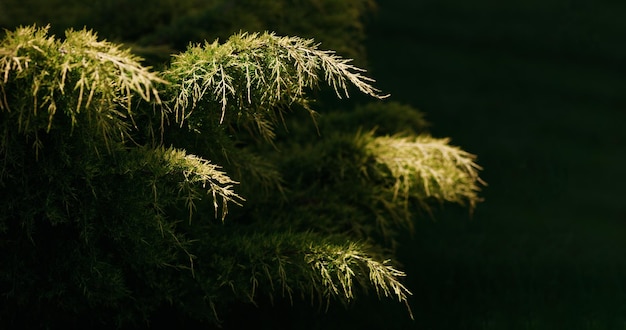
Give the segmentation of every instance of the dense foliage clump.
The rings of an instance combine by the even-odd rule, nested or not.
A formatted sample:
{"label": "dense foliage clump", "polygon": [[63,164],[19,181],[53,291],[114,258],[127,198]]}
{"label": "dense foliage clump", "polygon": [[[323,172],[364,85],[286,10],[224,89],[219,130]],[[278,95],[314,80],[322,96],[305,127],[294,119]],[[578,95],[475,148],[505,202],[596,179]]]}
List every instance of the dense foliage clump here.
{"label": "dense foliage clump", "polygon": [[462,203],[474,207],[481,182],[474,156],[426,134],[427,124],[415,109],[394,103],[372,103],[349,112],[318,116],[311,104],[310,93],[327,84],[342,98],[352,87],[377,99],[385,98],[359,68],[333,52],[321,50],[310,40],[268,34],[237,34],[222,43],[191,44],[186,51],[173,56],[170,64],[158,73],[140,64],[140,59],[118,45],[98,39],[94,32],[68,30],[63,39],[50,35],[47,28],[25,27],[8,32],[0,43],[0,202],[0,263],[0,317],[7,326],[55,326],[79,322],[93,325],[124,325],[146,323],[165,307],[200,322],[219,323],[221,311],[233,303],[254,302],[261,296],[294,301],[304,299],[323,304],[335,300],[347,302],[368,290],[406,304],[410,291],[401,283],[405,274],[396,267],[391,248],[396,232],[410,228],[412,221],[434,201]]}

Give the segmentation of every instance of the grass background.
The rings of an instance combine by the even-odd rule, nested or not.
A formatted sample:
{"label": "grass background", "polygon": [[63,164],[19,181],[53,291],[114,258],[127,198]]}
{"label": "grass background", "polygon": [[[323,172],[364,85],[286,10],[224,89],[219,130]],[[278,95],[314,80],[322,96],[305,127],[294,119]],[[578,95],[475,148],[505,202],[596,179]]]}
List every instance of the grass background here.
{"label": "grass background", "polygon": [[408,103],[426,112],[435,136],[451,136],[454,143],[479,156],[479,162],[484,168],[483,177],[489,184],[484,193],[485,200],[470,219],[465,210],[447,208],[437,213],[435,221],[419,221],[414,237],[405,239],[399,257],[409,274],[408,286],[415,292],[411,302],[416,322],[404,321],[398,314],[387,328],[446,329],[626,329],[626,213],[624,172],[626,167],[626,67],[623,62],[626,57],[626,2],[532,1],[385,0],[381,1],[378,16],[369,29],[368,55],[373,75],[382,89],[391,93],[394,100]]}

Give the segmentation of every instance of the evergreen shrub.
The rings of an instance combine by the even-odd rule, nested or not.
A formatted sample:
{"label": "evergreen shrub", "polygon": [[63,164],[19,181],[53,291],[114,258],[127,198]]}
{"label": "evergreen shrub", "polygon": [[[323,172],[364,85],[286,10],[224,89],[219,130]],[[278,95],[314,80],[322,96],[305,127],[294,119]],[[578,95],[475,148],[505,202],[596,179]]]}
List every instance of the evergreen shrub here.
{"label": "evergreen shrub", "polygon": [[100,40],[94,32],[69,30],[62,39],[49,34],[48,28],[30,26],[8,31],[0,43],[0,264],[0,316],[3,327],[57,327],[71,325],[98,327],[145,325],[165,308],[203,324],[221,324],[221,312],[239,303],[254,303],[260,297],[326,305],[331,301],[349,302],[367,290],[406,304],[411,291],[402,284],[403,273],[393,259],[393,243],[398,231],[406,230],[434,201],[460,203],[474,207],[481,182],[474,156],[426,133],[428,125],[419,112],[407,106],[379,101],[345,112],[315,113],[309,94],[327,84],[342,98],[353,88],[376,99],[384,99],[365,72],[331,51],[320,50],[312,40],[268,34],[235,34],[223,43],[194,44],[172,58],[169,65],[158,72],[142,65],[139,58],[117,44]]}

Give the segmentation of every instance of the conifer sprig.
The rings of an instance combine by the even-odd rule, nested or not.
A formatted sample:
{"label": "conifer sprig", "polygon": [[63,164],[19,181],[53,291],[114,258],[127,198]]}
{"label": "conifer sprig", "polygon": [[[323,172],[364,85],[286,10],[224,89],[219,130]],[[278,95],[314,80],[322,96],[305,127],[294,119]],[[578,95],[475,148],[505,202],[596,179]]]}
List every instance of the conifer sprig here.
{"label": "conifer sprig", "polygon": [[[389,264],[389,260],[380,261],[375,259],[365,251],[363,246],[351,241],[345,245],[334,245],[330,244],[312,245],[304,257],[307,262],[317,273],[318,279],[322,285],[324,296],[350,300],[354,298],[354,281],[359,282],[363,288],[374,287],[378,296],[390,297],[394,296],[400,301],[408,305],[407,300],[412,293],[398,280],[407,275]],[[369,280],[369,284],[365,280],[365,275]]]}
{"label": "conifer sprig", "polygon": [[307,103],[306,92],[319,87],[320,78],[325,80],[335,91],[339,97],[343,95],[348,96],[348,83],[352,84],[365,94],[378,98],[387,97],[371,85],[374,80],[364,75],[365,71],[350,64],[351,60],[342,58],[331,51],[319,50],[317,45],[313,41],[294,37],[279,37],[271,33],[257,34],[242,33],[233,36],[221,45],[218,41],[202,45],[192,45],[183,53],[175,56],[169,69],[165,74],[166,79],[171,82],[174,96],[170,104],[177,121],[182,124],[193,116],[192,123],[205,118],[222,124],[227,118],[254,122],[261,134],[269,140],[273,137],[272,126],[282,117],[281,110],[297,104],[309,110]]}
{"label": "conifer sprig", "polygon": [[[400,281],[406,274],[391,265],[389,260],[379,260],[372,251],[375,247],[360,242],[346,241],[342,238],[323,235],[312,232],[298,232],[273,230],[267,233],[262,224],[254,234],[240,235],[228,235],[229,241],[220,240],[214,248],[231,251],[228,255],[221,254],[218,262],[212,263],[222,267],[212,269],[222,281],[221,286],[230,290],[235,294],[244,296],[254,302],[257,293],[262,292],[271,296],[279,292],[293,301],[293,293],[300,293],[303,299],[309,298],[312,302],[317,299],[321,303],[327,303],[332,299],[349,302],[357,297],[358,292],[374,288],[379,297],[394,297],[408,306],[408,297],[412,294]],[[250,277],[248,283],[234,279]]]}
{"label": "conifer sprig", "polygon": [[429,206],[424,202],[429,198],[437,200],[469,205],[471,211],[481,199],[478,195],[481,185],[486,185],[477,172],[482,168],[474,162],[477,157],[457,147],[449,145],[449,138],[437,139],[424,134],[410,137],[394,136],[375,137],[367,146],[374,158],[388,170],[394,182],[391,189],[393,200],[400,198],[407,204],[409,197],[416,198],[427,210]]}
{"label": "conifer sprig", "polygon": [[[168,201],[168,203],[174,204],[179,202],[183,203],[190,219],[193,217],[197,203],[203,200],[205,195],[209,195],[212,199],[216,218],[220,217],[223,222],[228,212],[228,203],[240,205],[243,200],[233,189],[238,183],[230,178],[219,166],[208,161],[179,149],[159,147],[155,149],[149,148],[137,148],[125,155],[127,159],[120,170],[128,173],[139,172],[152,173],[148,180],[153,192],[155,205],[161,204],[164,198],[159,196],[159,191],[167,191],[175,187],[177,191],[170,194],[179,197],[175,202]],[[168,195],[166,199],[172,197]]]}
{"label": "conifer sprig", "polygon": [[[47,34],[49,27],[38,28],[31,26],[8,32],[0,44],[0,111],[5,111],[16,117],[16,121],[21,132],[27,135],[36,135],[39,130],[47,132],[56,127],[71,133],[76,126],[84,126],[100,134],[108,145],[112,138],[119,139],[127,135],[132,123],[132,99],[138,97],[146,101],[161,103],[156,84],[165,82],[139,63],[140,59],[118,45],[99,40],[94,32],[85,30],[78,31],[70,30],[66,32],[65,39],[61,40]],[[56,119],[58,110],[62,111],[62,116],[66,119]],[[64,126],[63,121],[69,121],[69,127]],[[85,120],[79,120],[78,116],[84,116]],[[36,146],[40,139],[36,138]]]}

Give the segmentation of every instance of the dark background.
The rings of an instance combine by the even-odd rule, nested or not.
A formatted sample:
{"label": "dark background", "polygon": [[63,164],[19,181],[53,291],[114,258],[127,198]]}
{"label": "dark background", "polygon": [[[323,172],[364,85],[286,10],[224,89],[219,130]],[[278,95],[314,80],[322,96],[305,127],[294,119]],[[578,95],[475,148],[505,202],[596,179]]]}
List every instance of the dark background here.
{"label": "dark background", "polygon": [[408,103],[426,112],[435,136],[452,136],[452,142],[479,156],[479,163],[484,167],[483,178],[490,184],[484,191],[485,200],[470,219],[466,211],[447,207],[437,214],[434,222],[425,220],[418,223],[414,237],[405,241],[399,257],[409,274],[408,283],[414,294],[411,302],[416,322],[398,322],[394,328],[441,329],[622,329],[626,327],[626,207],[624,201],[626,157],[626,67],[624,63],[626,52],[626,3],[601,1],[483,1],[427,0],[413,1],[381,0],[378,19],[369,25],[368,53],[373,75],[382,89],[391,92],[394,100]]}

